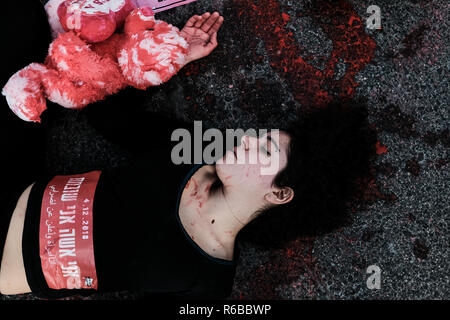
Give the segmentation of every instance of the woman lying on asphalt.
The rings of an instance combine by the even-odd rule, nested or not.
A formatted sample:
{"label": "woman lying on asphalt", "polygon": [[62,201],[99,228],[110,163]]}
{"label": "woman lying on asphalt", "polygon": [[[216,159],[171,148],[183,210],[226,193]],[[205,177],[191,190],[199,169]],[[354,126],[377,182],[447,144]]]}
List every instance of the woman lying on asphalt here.
{"label": "woman lying on asphalt", "polygon": [[[348,203],[357,189],[357,182],[369,174],[370,162],[375,154],[376,133],[369,127],[365,106],[354,104],[331,103],[307,114],[285,127],[256,137],[244,135],[239,145],[227,151],[222,158],[211,164],[174,164],[172,153],[174,144],[171,140],[172,129],[187,125],[157,114],[148,128],[150,141],[146,141],[149,152],[128,166],[53,177],[44,173],[21,180],[22,184],[32,178],[32,183],[25,185],[17,195],[11,195],[16,209],[2,208],[1,245],[3,250],[0,273],[0,292],[11,295],[31,292],[40,297],[51,298],[126,290],[145,294],[192,298],[225,298],[230,295],[239,258],[239,241],[248,241],[264,245],[280,245],[306,234],[330,232],[348,221]],[[190,45],[190,62],[209,55],[217,45],[217,33],[224,19],[217,13],[189,18],[182,32]],[[44,10],[38,10],[42,15],[26,28],[36,33],[36,37],[49,32]],[[12,46],[18,53],[28,49],[31,61],[41,54],[39,47],[17,42]],[[17,146],[10,144],[5,152],[12,158],[25,155],[16,153]],[[275,170],[264,174],[264,169],[275,164]]]}

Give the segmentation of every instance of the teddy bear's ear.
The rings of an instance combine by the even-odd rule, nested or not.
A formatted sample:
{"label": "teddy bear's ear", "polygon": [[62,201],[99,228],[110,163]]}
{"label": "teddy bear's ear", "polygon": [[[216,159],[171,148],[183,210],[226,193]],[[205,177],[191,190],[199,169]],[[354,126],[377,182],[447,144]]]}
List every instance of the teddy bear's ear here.
{"label": "teddy bear's ear", "polygon": [[52,38],[55,39],[61,33],[65,32],[65,31],[60,22],[58,14],[58,9],[62,2],[66,1],[64,0],[50,0],[46,3],[45,8],[47,15],[49,24],[51,28]]}
{"label": "teddy bear's ear", "polygon": [[124,24],[126,19],[133,10],[137,8],[135,4],[135,0],[126,0],[125,4],[122,9],[115,13],[117,26],[119,28],[122,28]]}
{"label": "teddy bear's ear", "polygon": [[134,9],[129,15],[126,20],[124,29],[125,33],[130,34],[135,34],[139,32],[152,29],[155,25],[155,17],[153,11],[150,7],[144,7],[142,8]]}

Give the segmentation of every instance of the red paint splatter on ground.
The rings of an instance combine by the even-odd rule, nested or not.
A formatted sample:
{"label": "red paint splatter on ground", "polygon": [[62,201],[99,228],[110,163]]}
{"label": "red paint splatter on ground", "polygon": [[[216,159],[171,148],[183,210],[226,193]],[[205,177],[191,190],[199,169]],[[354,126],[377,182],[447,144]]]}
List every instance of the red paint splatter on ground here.
{"label": "red paint splatter on ground", "polygon": [[320,276],[321,273],[315,259],[312,254],[315,238],[307,238],[293,241],[285,248],[274,251],[271,255],[271,260],[266,263],[248,271],[236,278],[235,282],[242,288],[246,288],[245,292],[241,291],[235,293],[239,296],[232,297],[240,300],[253,299],[279,299],[280,297],[277,291],[281,286],[290,286],[297,289],[303,288],[312,299],[316,296],[315,289],[321,281]]}
{"label": "red paint splatter on ground", "polygon": [[[310,17],[318,24],[333,43],[333,50],[323,71],[308,64],[301,56],[302,50],[294,38],[292,32],[286,29],[287,23],[291,20],[290,16],[282,11],[280,4],[277,0],[268,0],[258,1],[258,5],[255,0],[236,0],[232,3],[237,7],[239,19],[250,24],[256,36],[264,40],[266,49],[271,61],[271,65],[290,85],[295,98],[306,108],[313,106],[320,106],[330,101],[334,91],[342,98],[349,98],[353,97],[357,83],[354,76],[365,67],[373,59],[376,43],[364,32],[364,24],[352,6],[347,1],[315,1],[305,14]],[[341,61],[345,62],[347,66],[345,75],[341,79],[335,80],[335,67]]]}
{"label": "red paint splatter on ground", "polygon": [[360,186],[358,189],[356,197],[358,199],[357,203],[361,203],[361,206],[354,206],[350,207],[350,211],[354,213],[362,210],[366,207],[369,206],[377,201],[381,200],[385,201],[389,203],[394,203],[398,200],[397,196],[393,193],[386,193],[381,191],[381,189],[385,189],[389,186],[385,185],[379,186],[375,177],[368,180],[370,181],[363,180],[359,182]]}
{"label": "red paint splatter on ground", "polygon": [[[365,33],[364,24],[350,3],[343,0],[335,1],[323,0],[315,1],[303,14],[313,19],[333,43],[333,49],[323,71],[307,63],[310,57],[302,57],[303,51],[300,44],[296,43],[293,33],[285,27],[293,18],[283,11],[278,0],[234,0],[233,5],[237,11],[237,16],[244,26],[253,31],[255,36],[263,40],[272,67],[290,86],[295,99],[300,102],[305,111],[312,107],[324,105],[332,100],[336,95],[344,99],[353,98],[357,84],[354,77],[372,60],[377,44]],[[279,299],[276,289],[285,284],[295,288],[302,287],[310,297],[314,297],[320,275],[316,261],[312,254],[315,238],[296,240],[286,247],[275,252],[271,261],[248,272],[242,276],[243,288],[247,288],[246,292],[239,292],[238,299]],[[378,189],[373,178],[369,183],[368,191],[362,195],[367,200],[386,199],[390,196],[382,194]],[[339,63],[345,63],[346,67],[345,74],[339,78],[335,71]],[[387,152],[387,148],[377,144],[377,152]],[[254,51],[255,42],[251,42],[249,49]]]}
{"label": "red paint splatter on ground", "polygon": [[376,153],[379,155],[387,153],[388,150],[387,147],[381,144],[380,141],[377,141],[376,146]]}
{"label": "red paint splatter on ground", "polygon": [[290,21],[290,16],[288,14],[284,13],[282,13],[282,18],[285,23],[288,23],[286,22]]}
{"label": "red paint splatter on ground", "polygon": [[185,76],[191,76],[198,75],[201,73],[201,69],[203,65],[201,62],[194,62],[196,63],[191,63],[184,67],[182,70],[183,71]]}

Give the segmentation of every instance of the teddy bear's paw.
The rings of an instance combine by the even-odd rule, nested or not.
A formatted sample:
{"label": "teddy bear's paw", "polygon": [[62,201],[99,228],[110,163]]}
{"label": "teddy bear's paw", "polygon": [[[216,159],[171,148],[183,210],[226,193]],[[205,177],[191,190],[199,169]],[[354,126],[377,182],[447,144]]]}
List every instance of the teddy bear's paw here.
{"label": "teddy bear's paw", "polygon": [[137,88],[144,89],[150,86],[157,86],[167,81],[180,70],[186,60],[188,46],[178,29],[161,21],[157,21],[154,31],[144,31],[131,36],[119,52],[118,57],[118,61],[125,77],[129,84]]}
{"label": "teddy bear's paw", "polygon": [[30,122],[40,122],[40,116],[46,109],[46,101],[42,91],[41,78],[41,74],[46,71],[46,67],[40,64],[32,63],[12,76],[3,89],[2,93],[5,97],[10,108],[17,116],[23,120]]}

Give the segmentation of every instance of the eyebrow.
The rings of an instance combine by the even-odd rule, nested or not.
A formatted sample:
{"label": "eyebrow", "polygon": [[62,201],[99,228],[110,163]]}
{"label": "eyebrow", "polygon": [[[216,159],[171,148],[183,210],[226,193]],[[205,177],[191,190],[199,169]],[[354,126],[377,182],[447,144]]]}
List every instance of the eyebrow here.
{"label": "eyebrow", "polygon": [[273,144],[276,148],[276,150],[277,148],[279,153],[280,151],[279,146],[277,145],[275,141],[272,140],[271,135],[267,134],[267,140]]}

